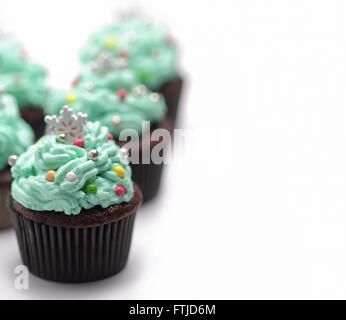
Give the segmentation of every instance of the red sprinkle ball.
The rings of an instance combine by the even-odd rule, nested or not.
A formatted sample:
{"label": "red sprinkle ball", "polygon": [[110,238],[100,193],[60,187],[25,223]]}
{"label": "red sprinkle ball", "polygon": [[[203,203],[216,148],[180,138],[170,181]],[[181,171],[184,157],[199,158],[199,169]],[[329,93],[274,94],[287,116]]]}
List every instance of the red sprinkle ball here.
{"label": "red sprinkle ball", "polygon": [[109,133],[108,136],[108,140],[111,140],[109,141],[113,140],[114,140],[114,139],[111,133]]}
{"label": "red sprinkle ball", "polygon": [[120,51],[119,53],[119,57],[126,58],[128,57],[128,52],[126,51]]}
{"label": "red sprinkle ball", "polygon": [[76,77],[72,82],[71,84],[73,88],[74,87],[78,85],[80,81],[80,78],[78,77]]}
{"label": "red sprinkle ball", "polygon": [[125,195],[126,194],[126,190],[124,186],[120,185],[117,185],[115,191],[116,195],[121,197]]}
{"label": "red sprinkle ball", "polygon": [[124,100],[126,98],[127,94],[127,90],[123,89],[119,89],[117,92],[118,97],[122,100]]}
{"label": "red sprinkle ball", "polygon": [[167,35],[164,40],[166,44],[171,45],[175,44],[174,43],[174,39],[171,35]]}
{"label": "red sprinkle ball", "polygon": [[84,139],[79,138],[75,140],[74,139],[73,145],[76,146],[81,147],[79,148],[84,148],[85,143],[84,140]]}
{"label": "red sprinkle ball", "polygon": [[20,55],[22,59],[27,59],[28,57],[28,53],[25,49],[21,49],[20,51]]}

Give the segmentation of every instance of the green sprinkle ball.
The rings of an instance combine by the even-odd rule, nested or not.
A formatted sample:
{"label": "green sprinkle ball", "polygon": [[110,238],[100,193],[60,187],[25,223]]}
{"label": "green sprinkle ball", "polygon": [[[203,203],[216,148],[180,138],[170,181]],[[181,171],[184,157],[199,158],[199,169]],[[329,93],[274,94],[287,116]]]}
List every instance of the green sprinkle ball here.
{"label": "green sprinkle ball", "polygon": [[87,195],[88,194],[96,194],[98,191],[98,189],[96,185],[92,184],[88,184],[86,188]]}

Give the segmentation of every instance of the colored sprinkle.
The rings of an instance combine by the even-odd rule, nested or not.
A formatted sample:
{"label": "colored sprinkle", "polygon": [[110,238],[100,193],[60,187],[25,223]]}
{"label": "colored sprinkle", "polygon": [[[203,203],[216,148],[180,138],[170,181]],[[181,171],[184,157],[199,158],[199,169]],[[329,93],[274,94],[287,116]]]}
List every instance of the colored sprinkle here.
{"label": "colored sprinkle", "polygon": [[56,172],[53,170],[51,170],[47,172],[46,176],[46,180],[50,182],[54,182],[55,180]]}
{"label": "colored sprinkle", "polygon": [[126,190],[124,186],[120,185],[117,185],[116,188],[115,192],[117,196],[120,196],[121,197],[125,195],[126,194]]}
{"label": "colored sprinkle", "polygon": [[77,99],[77,98],[76,94],[72,93],[69,93],[66,98],[67,102],[72,103],[76,101]]}
{"label": "colored sprinkle", "polygon": [[76,86],[80,83],[80,79],[81,78],[77,77],[72,81],[71,85],[74,87]]}
{"label": "colored sprinkle", "polygon": [[74,139],[73,145],[76,146],[81,147],[79,148],[84,148],[85,143],[84,140],[84,139],[79,138],[75,140]]}
{"label": "colored sprinkle", "polygon": [[96,194],[98,191],[98,189],[96,185],[92,184],[88,184],[86,188],[86,192],[89,194]]}
{"label": "colored sprinkle", "polygon": [[137,76],[140,82],[143,83],[147,83],[147,82],[149,78],[149,74],[144,70],[142,70],[138,72]]}
{"label": "colored sprinkle", "polygon": [[127,58],[128,56],[128,52],[126,51],[120,51],[119,54],[119,56],[123,58]]}
{"label": "colored sprinkle", "polygon": [[115,166],[113,169],[113,170],[120,178],[124,178],[125,176],[125,171],[123,167],[121,166]]}
{"label": "colored sprinkle", "polygon": [[106,48],[110,49],[116,46],[117,44],[116,38],[115,36],[111,36],[107,38],[105,44]]}
{"label": "colored sprinkle", "polygon": [[117,92],[118,97],[122,100],[124,100],[126,98],[127,94],[127,90],[123,89],[119,89]]}

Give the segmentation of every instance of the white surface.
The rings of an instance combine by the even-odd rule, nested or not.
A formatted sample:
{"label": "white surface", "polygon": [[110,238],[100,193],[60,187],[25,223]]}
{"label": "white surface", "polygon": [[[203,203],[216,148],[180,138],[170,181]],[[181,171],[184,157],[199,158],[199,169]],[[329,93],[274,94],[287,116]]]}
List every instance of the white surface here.
{"label": "white surface", "polygon": [[[0,298],[94,298],[99,299],[164,298],[346,298],[346,116],[345,112],[346,72],[345,6],[342,1],[175,1],[143,1],[148,13],[171,26],[183,49],[182,69],[189,75],[190,85],[185,96],[185,126],[191,129],[189,143],[178,149],[175,162],[167,168],[161,198],[142,208],[138,216],[132,250],[128,266],[120,275],[104,281],[81,285],[63,285],[30,278],[30,291],[14,290],[14,268],[20,261],[14,235],[10,232],[0,233]],[[50,67],[52,85],[64,87],[77,71],[77,50],[92,29],[110,19],[114,1],[8,1],[0,0],[0,21],[24,40],[32,56]]]}

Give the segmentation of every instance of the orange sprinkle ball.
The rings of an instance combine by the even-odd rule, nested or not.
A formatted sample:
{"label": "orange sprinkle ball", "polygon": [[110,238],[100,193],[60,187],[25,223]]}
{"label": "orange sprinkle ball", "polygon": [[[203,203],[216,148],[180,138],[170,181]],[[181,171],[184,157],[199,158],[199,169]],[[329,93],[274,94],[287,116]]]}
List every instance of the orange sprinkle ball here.
{"label": "orange sprinkle ball", "polygon": [[46,180],[50,182],[54,182],[55,181],[56,171],[52,170],[51,170],[47,172],[46,176]]}

